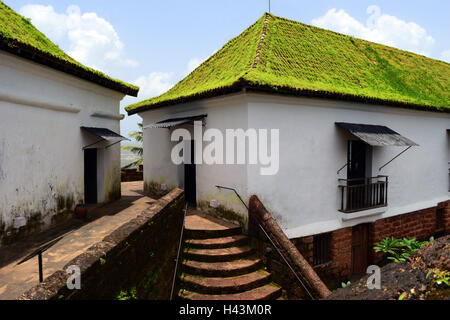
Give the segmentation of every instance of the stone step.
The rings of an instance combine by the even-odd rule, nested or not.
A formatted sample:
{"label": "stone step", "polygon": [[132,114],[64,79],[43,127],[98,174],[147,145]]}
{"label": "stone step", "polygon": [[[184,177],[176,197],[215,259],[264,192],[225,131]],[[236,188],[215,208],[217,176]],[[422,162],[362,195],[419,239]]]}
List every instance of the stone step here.
{"label": "stone step", "polygon": [[237,276],[252,272],[257,270],[261,268],[263,263],[261,259],[254,257],[250,257],[246,259],[242,259],[226,262],[205,262],[189,260],[184,260],[182,266],[185,273],[207,277],[228,277]]}
{"label": "stone step", "polygon": [[219,238],[232,236],[242,234],[242,228],[238,225],[209,216],[207,216],[197,211],[193,211],[197,214],[191,214],[186,217],[185,222],[185,227],[186,237],[189,239],[200,239]]}
{"label": "stone step", "polygon": [[202,239],[191,239],[185,241],[186,246],[190,248],[203,249],[213,249],[226,248],[245,245],[249,243],[249,238],[243,235],[237,235],[233,236],[220,238]]}
{"label": "stone step", "polygon": [[185,232],[187,240],[188,239],[203,239],[220,238],[239,235],[242,233],[242,228],[239,226],[235,226],[237,227],[212,230],[207,230],[191,229],[185,228]]}
{"label": "stone step", "polygon": [[181,289],[178,294],[180,298],[188,300],[274,300],[280,297],[282,292],[281,287],[273,283],[271,283],[266,285],[250,290],[238,293],[228,294],[203,294],[195,292],[190,291],[185,289]]}
{"label": "stone step", "polygon": [[183,288],[194,292],[206,294],[226,294],[237,293],[250,290],[264,285],[270,282],[270,273],[263,270],[257,270],[257,271],[239,276],[233,277],[206,277],[184,274],[180,277],[181,283]]}
{"label": "stone step", "polygon": [[244,258],[249,256],[254,253],[254,249],[248,246],[241,247],[235,247],[215,249],[200,249],[188,248],[184,250],[184,257],[190,260],[209,262],[223,262],[235,260]]}

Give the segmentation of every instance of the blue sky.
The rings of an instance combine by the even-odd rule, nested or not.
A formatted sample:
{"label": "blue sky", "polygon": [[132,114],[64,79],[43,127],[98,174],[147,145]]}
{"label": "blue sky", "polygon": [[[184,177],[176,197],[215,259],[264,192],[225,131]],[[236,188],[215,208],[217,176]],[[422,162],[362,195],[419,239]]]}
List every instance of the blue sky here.
{"label": "blue sky", "polygon": [[[163,93],[192,70],[201,62],[223,46],[228,40],[237,35],[268,11],[268,0],[163,0],[131,0],[125,1],[107,0],[2,0],[18,12],[30,18],[36,26],[63,49],[84,64],[97,68],[115,77],[142,87],[139,99],[126,97],[122,102],[122,108],[131,103]],[[273,14],[329,29],[423,54],[438,59],[450,61],[450,0],[407,1],[321,0],[310,1],[288,0],[271,0],[271,8]],[[131,116],[122,121],[122,134],[126,135],[137,128],[138,116]]]}

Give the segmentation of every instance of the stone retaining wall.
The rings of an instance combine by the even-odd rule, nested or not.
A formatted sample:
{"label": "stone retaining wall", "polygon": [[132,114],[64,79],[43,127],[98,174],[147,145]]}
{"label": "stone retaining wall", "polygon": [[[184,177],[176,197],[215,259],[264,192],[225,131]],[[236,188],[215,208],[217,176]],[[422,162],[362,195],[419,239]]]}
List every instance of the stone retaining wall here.
{"label": "stone retaining wall", "polygon": [[134,169],[122,169],[121,172],[121,181],[124,182],[143,181],[143,172],[140,168],[140,170]]}
{"label": "stone retaining wall", "polygon": [[[102,240],[68,263],[63,269],[56,272],[39,285],[29,290],[20,297],[21,300],[41,300],[64,299],[87,300],[110,299],[117,299],[120,293],[124,296],[134,296],[139,299],[166,300],[170,297],[175,261],[184,214],[185,199],[183,190],[175,189],[152,205],[135,219],[119,227]],[[81,270],[81,290],[68,290],[66,282],[70,275],[65,271],[71,265],[79,266]]]}

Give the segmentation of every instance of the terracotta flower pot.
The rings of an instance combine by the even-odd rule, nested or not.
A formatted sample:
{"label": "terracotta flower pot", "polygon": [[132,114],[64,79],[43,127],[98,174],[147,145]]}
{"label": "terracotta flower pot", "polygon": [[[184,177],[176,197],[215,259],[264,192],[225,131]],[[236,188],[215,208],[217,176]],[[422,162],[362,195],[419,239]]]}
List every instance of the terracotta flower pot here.
{"label": "terracotta flower pot", "polygon": [[81,204],[80,204],[76,206],[74,211],[75,213],[76,218],[83,220],[87,218],[87,215],[88,211],[85,205]]}

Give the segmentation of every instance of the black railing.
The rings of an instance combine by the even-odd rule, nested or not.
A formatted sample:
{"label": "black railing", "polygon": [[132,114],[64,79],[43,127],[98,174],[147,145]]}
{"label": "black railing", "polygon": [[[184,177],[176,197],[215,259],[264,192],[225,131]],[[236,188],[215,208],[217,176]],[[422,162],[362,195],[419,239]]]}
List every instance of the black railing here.
{"label": "black railing", "polygon": [[188,205],[186,204],[184,211],[184,213],[180,236],[178,247],[177,256],[175,262],[175,267],[173,277],[170,299],[172,301],[173,299],[177,276],[178,274],[178,268],[181,255],[182,245],[184,237],[184,231],[186,215],[187,215]]}
{"label": "black railing", "polygon": [[381,207],[384,207],[388,205],[388,176],[378,176],[374,177],[357,179],[339,179],[339,182],[344,184],[340,185],[339,186],[341,193],[341,203],[340,212],[349,213]]}
{"label": "black railing", "polygon": [[[314,296],[313,296],[300,278],[299,276],[294,270],[280,250],[272,240],[266,231],[260,223],[257,223],[260,229],[283,260],[293,274],[294,276],[307,293],[311,298],[313,300],[315,300]],[[230,190],[228,191],[233,191],[245,207],[247,211],[250,215],[249,208],[237,191],[233,188],[221,186],[217,185],[216,187],[219,189]]]}

